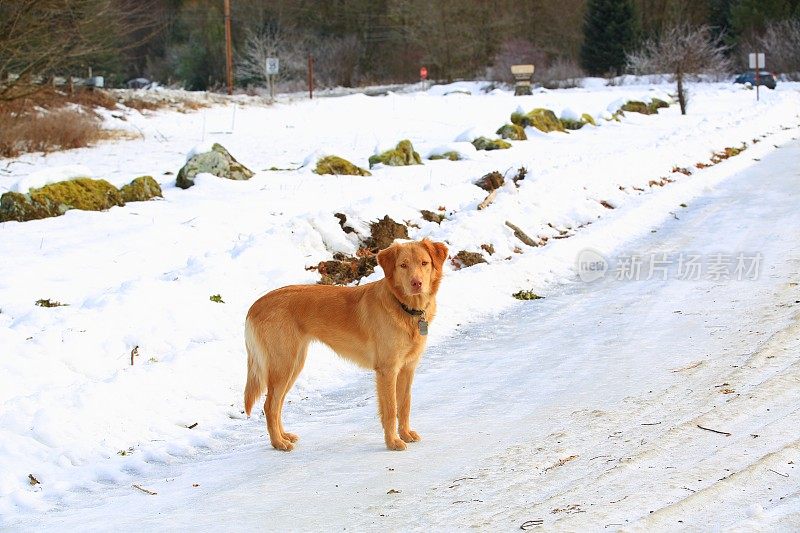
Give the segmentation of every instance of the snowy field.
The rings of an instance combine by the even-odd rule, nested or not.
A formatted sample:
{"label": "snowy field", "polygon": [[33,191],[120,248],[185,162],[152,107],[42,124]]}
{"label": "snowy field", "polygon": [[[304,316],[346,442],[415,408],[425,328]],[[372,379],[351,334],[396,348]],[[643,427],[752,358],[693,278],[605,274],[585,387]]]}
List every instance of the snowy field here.
{"label": "snowy field", "polygon": [[[217,105],[191,114],[123,110],[105,115],[110,126],[139,132],[142,139],[0,161],[0,193],[79,173],[121,185],[147,173],[161,182],[165,199],[94,212],[71,211],[62,217],[0,226],[0,527],[108,527],[114,505],[133,510],[119,525],[135,530],[154,505],[177,529],[200,523],[188,512],[200,495],[209,510],[206,527],[229,523],[224,510],[260,500],[261,522],[272,512],[277,526],[318,529],[327,525],[371,527],[516,527],[529,518],[576,520],[571,527],[601,529],[622,516],[574,506],[564,477],[537,500],[538,479],[524,473],[565,470],[573,481],[588,472],[614,496],[627,498],[668,521],[680,478],[662,487],[646,476],[647,494],[629,496],[635,475],[659,449],[639,450],[639,462],[620,473],[604,474],[588,459],[605,454],[615,421],[593,413],[654,388],[659,399],[614,410],[616,420],[642,431],[666,409],[665,420],[700,415],[722,400],[689,395],[668,381],[674,371],[710,357],[683,386],[695,386],[722,364],[715,357],[735,343],[796,354],[798,334],[788,308],[773,316],[764,312],[781,286],[797,287],[797,258],[749,286],[758,321],[749,323],[747,312],[710,311],[717,299],[736,299],[737,284],[696,284],[689,301],[683,285],[601,284],[583,306],[568,296],[587,289],[576,277],[575,258],[588,247],[610,258],[687,214],[686,228],[674,230],[668,249],[738,252],[778,252],[793,239],[739,241],[736,215],[702,239],[689,237],[707,231],[717,187],[757,195],[772,183],[761,175],[758,188],[745,178],[763,158],[795,169],[794,188],[753,206],[752,220],[767,219],[772,205],[798,197],[797,158],[775,159],[799,133],[800,84],[784,83],[760,96],[730,84],[692,84],[689,115],[682,118],[676,105],[650,116],[629,113],[619,122],[603,120],[624,101],[666,97],[670,85],[581,88],[516,97],[500,89],[484,95],[479,83],[463,83],[409,94],[355,95],[272,105]],[[354,253],[357,237],[343,233],[334,214],[340,212],[365,235],[369,222],[385,216],[411,223],[411,237],[447,241],[452,253],[493,245],[487,264],[447,272],[429,342],[431,358],[423,357],[413,406],[424,441],[395,458],[386,455],[371,393],[371,377],[317,345],[287,401],[286,426],[301,436],[299,447],[288,456],[269,449],[262,415],[244,418],[241,399],[246,369],[241,327],[247,308],[261,294],[286,284],[317,282],[318,273],[305,269],[340,252]],[[599,123],[571,133],[530,133],[507,150],[477,153],[464,139],[500,128],[515,109],[550,108],[559,115],[592,114]],[[407,137],[423,157],[446,146],[464,153],[464,161],[426,161],[422,166],[373,168],[373,177],[319,176],[310,171],[319,154],[336,154],[366,168],[368,156]],[[175,175],[193,146],[219,142],[257,175],[244,183],[203,175],[189,191],[174,187]],[[286,479],[304,479],[325,502],[316,521],[291,522],[293,508],[269,482],[270,467]],[[759,392],[787,400],[767,442],[779,445],[797,419],[797,370]],[[697,459],[696,448],[713,436],[666,424],[657,430],[677,458]],[[492,169],[511,177],[521,165],[530,171],[518,188],[509,182],[485,211],[476,209],[487,193],[472,183]],[[460,501],[493,501],[496,505],[455,507],[434,489],[446,475],[466,471]],[[755,525],[798,512],[797,491],[788,509],[747,507],[736,523]],[[615,343],[617,316],[624,332],[636,332],[617,359],[599,360],[590,347]],[[246,459],[254,472],[266,472],[252,485],[231,482],[227,468]],[[697,169],[717,151],[747,143],[747,150],[714,166]],[[516,239],[506,220],[548,244],[530,248]],[[497,475],[505,482],[487,495],[468,482]],[[410,491],[384,479],[388,469],[424,488]],[[546,299],[522,304],[510,296],[519,289],[532,289]],[[667,306],[674,315],[656,336],[652,315]],[[442,225],[421,220],[420,209],[444,208]],[[415,520],[404,522],[398,510],[427,501]],[[592,488],[576,483],[572,497],[588,502]],[[730,483],[765,492],[744,473]],[[737,330],[707,330],[708,315]],[[788,477],[798,491],[798,471],[769,466]],[[51,309],[33,305],[41,298],[69,304]],[[749,387],[771,378],[765,371],[748,376]],[[696,516],[689,524],[706,528],[715,524]],[[640,526],[680,527],[675,522],[654,522]],[[799,460],[796,443],[782,454]],[[131,487],[135,484],[156,490],[154,497]],[[526,403],[508,403],[508,396],[526,397]],[[288,494],[301,494],[304,486],[296,482]],[[731,448],[728,464],[743,461]],[[791,203],[775,212],[791,217]],[[448,392],[438,411],[437,391]],[[502,515],[500,501],[516,507]],[[698,329],[692,343],[680,336]],[[475,432],[472,423],[494,421]],[[596,499],[598,508],[618,498]],[[580,397],[570,404],[564,390]],[[387,490],[402,490],[389,502]],[[735,408],[726,419],[735,425]]]}

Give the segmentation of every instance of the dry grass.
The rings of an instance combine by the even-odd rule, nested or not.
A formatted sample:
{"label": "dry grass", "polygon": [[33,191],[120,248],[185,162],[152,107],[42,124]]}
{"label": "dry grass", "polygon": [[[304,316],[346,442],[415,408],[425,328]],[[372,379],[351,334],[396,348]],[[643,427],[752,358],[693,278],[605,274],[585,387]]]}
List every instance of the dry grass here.
{"label": "dry grass", "polygon": [[94,115],[72,109],[61,109],[40,114],[32,113],[22,115],[0,111],[0,157],[14,157],[26,152],[45,152],[84,147],[105,137],[99,119]]}

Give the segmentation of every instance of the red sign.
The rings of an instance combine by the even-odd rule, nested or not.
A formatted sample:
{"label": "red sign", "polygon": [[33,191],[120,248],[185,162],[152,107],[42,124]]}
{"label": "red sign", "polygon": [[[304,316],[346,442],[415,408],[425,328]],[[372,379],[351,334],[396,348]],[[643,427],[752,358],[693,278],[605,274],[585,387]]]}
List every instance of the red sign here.
{"label": "red sign", "polygon": [[427,68],[423,66],[423,67],[420,68],[420,77],[422,80],[426,80],[428,75],[428,72]]}

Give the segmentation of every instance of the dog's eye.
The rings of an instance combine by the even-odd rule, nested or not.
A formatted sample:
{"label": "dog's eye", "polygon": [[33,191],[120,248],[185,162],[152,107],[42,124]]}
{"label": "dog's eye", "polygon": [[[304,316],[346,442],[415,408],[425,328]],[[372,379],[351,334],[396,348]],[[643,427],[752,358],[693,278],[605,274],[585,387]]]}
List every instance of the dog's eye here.
{"label": "dog's eye", "polygon": [[400,266],[400,268],[406,269],[407,268],[407,264],[406,263],[402,263]]}
{"label": "dog's eye", "polygon": [[427,266],[429,263],[426,261],[422,261],[422,266]]}

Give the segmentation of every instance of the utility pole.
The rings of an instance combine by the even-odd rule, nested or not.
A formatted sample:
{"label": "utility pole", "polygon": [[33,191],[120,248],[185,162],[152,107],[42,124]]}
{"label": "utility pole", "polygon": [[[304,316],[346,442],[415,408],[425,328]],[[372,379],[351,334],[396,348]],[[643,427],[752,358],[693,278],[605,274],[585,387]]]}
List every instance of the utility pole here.
{"label": "utility pole", "polygon": [[230,0],[224,0],[224,14],[225,28],[226,50],[226,67],[227,89],[228,95],[232,95],[233,89],[232,55],[231,32],[231,11]]}

